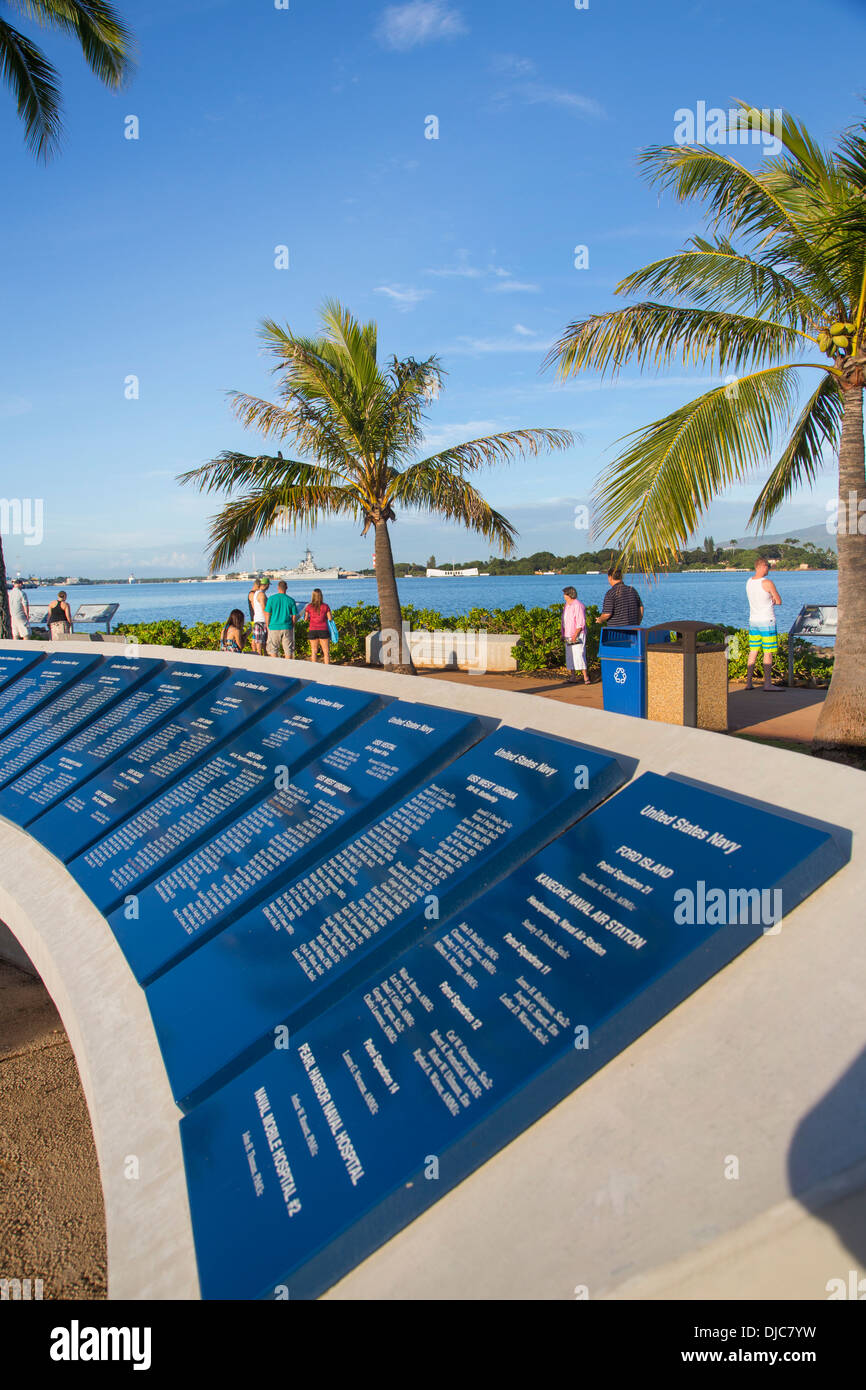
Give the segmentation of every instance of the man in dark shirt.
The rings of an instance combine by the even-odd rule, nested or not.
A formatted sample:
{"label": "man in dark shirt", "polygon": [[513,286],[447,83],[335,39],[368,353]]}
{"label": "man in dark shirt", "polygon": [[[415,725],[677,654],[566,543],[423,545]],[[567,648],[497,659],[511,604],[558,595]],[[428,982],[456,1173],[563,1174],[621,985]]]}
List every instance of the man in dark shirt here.
{"label": "man in dark shirt", "polygon": [[622,570],[611,568],[608,572],[609,589],[604,598],[602,612],[599,617],[599,623],[609,622],[611,627],[626,627],[639,626],[643,619],[643,605],[637,590],[632,586],[623,582]]}

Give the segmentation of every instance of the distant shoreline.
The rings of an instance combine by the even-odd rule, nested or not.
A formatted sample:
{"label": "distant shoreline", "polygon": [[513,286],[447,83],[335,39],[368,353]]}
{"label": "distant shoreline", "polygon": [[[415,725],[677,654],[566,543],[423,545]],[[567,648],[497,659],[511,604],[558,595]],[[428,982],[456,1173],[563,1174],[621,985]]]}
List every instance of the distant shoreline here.
{"label": "distant shoreline", "polygon": [[[117,586],[131,589],[142,586],[185,583],[190,584],[206,583],[211,587],[222,584],[227,587],[253,583],[247,579],[231,579],[216,581],[205,577],[176,576],[137,579],[131,585],[127,578],[89,578],[72,581],[68,580],[40,579],[34,582],[38,588],[89,588],[99,586]],[[676,575],[723,574],[752,574],[752,567],[715,566],[704,568],[690,567],[646,573],[638,571],[631,571],[632,579],[665,578]],[[597,577],[601,571],[570,570],[540,573],[464,576],[468,578],[484,578],[493,577],[499,580],[520,580],[557,577]],[[837,569],[807,568],[786,569],[780,566],[773,566],[770,572],[781,574],[836,574]],[[347,576],[350,582],[375,579],[374,573],[361,571]],[[423,575],[397,575],[398,580],[430,577]],[[299,586],[309,581],[307,577],[297,576]],[[346,583],[345,579],[331,579],[327,583]],[[35,581],[24,580],[26,588]],[[13,583],[7,574],[7,585]],[[447,579],[464,577],[457,574]]]}

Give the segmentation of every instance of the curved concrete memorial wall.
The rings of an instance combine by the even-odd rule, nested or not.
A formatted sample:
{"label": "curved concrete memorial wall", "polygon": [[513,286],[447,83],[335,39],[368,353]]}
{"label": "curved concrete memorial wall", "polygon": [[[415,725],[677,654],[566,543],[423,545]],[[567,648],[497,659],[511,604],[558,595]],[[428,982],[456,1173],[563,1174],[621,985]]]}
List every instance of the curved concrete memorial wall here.
{"label": "curved concrete memorial wall", "polygon": [[[92,1118],[106,1203],[110,1294],[115,1297],[302,1298],[321,1296],[572,1297],[575,1286],[614,1296],[626,1279],[648,1278],[784,1200],[785,1105],[806,1107],[816,1084],[798,1071],[796,1092],[746,1051],[770,1022],[789,1040],[805,962],[844,951],[848,911],[866,886],[850,845],[865,824],[859,773],[731,739],[473,687],[358,669],[153,648],[102,657],[68,644],[0,644],[0,914],[50,989],[72,1041]],[[863,1128],[837,1120],[828,1155],[798,1156],[797,1183],[805,1190],[866,1160]],[[852,1049],[858,1011],[842,992],[825,1024]],[[746,1184],[720,1179],[724,1149],[754,1147]],[[701,1150],[721,1107],[733,1127],[710,1174]],[[737,1030],[714,1056],[711,1041],[725,1018]],[[658,1079],[680,1076],[660,1097]]]}

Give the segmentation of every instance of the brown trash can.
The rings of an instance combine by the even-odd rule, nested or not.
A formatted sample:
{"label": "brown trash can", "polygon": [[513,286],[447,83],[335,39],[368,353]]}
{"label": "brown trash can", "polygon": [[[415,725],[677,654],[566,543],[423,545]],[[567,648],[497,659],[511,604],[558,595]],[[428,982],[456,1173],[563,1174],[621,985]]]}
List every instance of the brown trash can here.
{"label": "brown trash can", "polygon": [[646,651],[647,719],[716,731],[728,731],[728,661],[725,643],[697,643],[697,633],[713,626],[712,622],[687,620],[657,624],[648,631],[667,631],[674,634],[677,640],[666,643],[648,643]]}

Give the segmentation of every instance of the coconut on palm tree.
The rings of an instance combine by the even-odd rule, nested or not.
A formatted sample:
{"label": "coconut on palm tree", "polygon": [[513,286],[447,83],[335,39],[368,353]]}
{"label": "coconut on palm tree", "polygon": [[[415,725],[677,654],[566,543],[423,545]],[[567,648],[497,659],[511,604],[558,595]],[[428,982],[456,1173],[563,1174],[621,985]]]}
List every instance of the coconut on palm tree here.
{"label": "coconut on palm tree", "polygon": [[624,308],[572,323],[547,359],[564,378],[587,368],[614,375],[627,365],[666,367],[675,361],[718,369],[728,380],[632,435],[598,483],[599,524],[607,528],[631,568],[662,570],[694,531],[699,516],[719,492],[776,458],[749,517],[763,529],[793,491],[813,483],[833,454],[838,454],[838,627],[833,678],[817,724],[814,752],[862,765],[866,754],[866,484],[864,480],[863,394],[866,362],[866,125],[853,127],[827,152],[788,114],[779,122],[742,102],[729,137],[758,130],[781,140],[781,153],[751,170],[717,147],[676,145],[650,148],[640,158],[652,181],[684,202],[697,199],[708,208],[709,235],[691,239],[683,250],[647,265],[622,281],[616,293],[650,295]]}
{"label": "coconut on palm tree", "polygon": [[[24,125],[26,143],[39,158],[48,159],[58,148],[62,130],[59,74],[40,48],[3,17],[3,11],[16,10],[27,20],[47,29],[69,33],[77,39],[87,63],[96,76],[109,87],[116,88],[122,84],[131,66],[132,36],[113,6],[103,0],[0,0],[0,72],[16,98],[18,114]],[[0,541],[0,637],[11,637],[5,564]]]}
{"label": "coconut on palm tree", "polygon": [[330,518],[350,518],[375,537],[375,569],[386,665],[391,669],[412,671],[411,657],[403,648],[400,607],[389,532],[399,510],[418,511],[460,524],[497,545],[504,555],[512,552],[516,532],[507,519],[488,504],[471,480],[481,467],[572,445],[572,433],[557,429],[519,430],[467,441],[422,458],[425,409],[440,391],[444,374],[437,357],[392,359],[379,364],[376,323],[361,324],[340,303],[328,302],[322,310],[322,337],[301,337],[267,319],[260,330],[265,348],[276,360],[273,370],[279,381],[277,403],[232,391],[234,412],[243,424],[280,443],[288,441],[301,458],[228,452],[178,478],[207,492],[241,493],[213,518],[210,533],[212,566],[226,568],[253,539],[288,526],[308,528]]}

